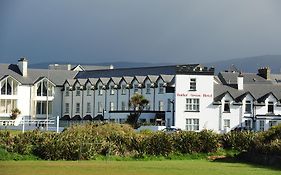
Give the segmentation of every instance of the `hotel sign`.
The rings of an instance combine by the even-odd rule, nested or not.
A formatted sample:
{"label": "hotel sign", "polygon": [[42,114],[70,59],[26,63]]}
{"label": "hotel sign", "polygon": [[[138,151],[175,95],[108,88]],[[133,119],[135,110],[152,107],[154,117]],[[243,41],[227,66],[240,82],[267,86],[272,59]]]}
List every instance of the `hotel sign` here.
{"label": "hotel sign", "polygon": [[207,98],[211,98],[214,96],[212,94],[202,93],[203,94],[191,93],[177,93],[176,95],[179,97],[202,97]]}

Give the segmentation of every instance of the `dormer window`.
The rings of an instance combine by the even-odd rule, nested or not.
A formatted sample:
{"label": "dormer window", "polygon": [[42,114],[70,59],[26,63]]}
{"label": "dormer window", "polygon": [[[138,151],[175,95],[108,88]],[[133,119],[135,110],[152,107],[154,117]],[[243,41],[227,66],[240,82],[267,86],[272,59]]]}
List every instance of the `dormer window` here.
{"label": "dormer window", "polygon": [[65,89],[65,96],[69,96],[69,88],[68,85]]}
{"label": "dormer window", "polygon": [[12,85],[17,83],[15,82],[10,78],[8,78],[1,83],[1,94],[4,95],[15,95],[16,93],[17,86],[14,86]]}
{"label": "dormer window", "polygon": [[121,93],[122,95],[126,95],[126,85],[122,85],[121,88]]}
{"label": "dormer window", "polygon": [[80,90],[80,86],[77,86],[76,89],[76,96],[80,96],[81,92]]}
{"label": "dormer window", "polygon": [[230,101],[229,100],[225,100],[224,103],[224,112],[229,113],[230,113]]}
{"label": "dormer window", "polygon": [[159,94],[163,94],[164,92],[164,84],[163,83],[159,83]]}
{"label": "dormer window", "polygon": [[271,101],[269,101],[268,104],[268,113],[274,113],[274,103]]}
{"label": "dormer window", "polygon": [[91,96],[91,86],[87,86],[87,87],[86,91],[87,89],[86,93],[87,91],[87,96]]}
{"label": "dormer window", "polygon": [[98,94],[101,95],[103,94],[103,86],[99,86],[98,90]]}
{"label": "dormer window", "polygon": [[110,95],[114,95],[114,86],[110,86]]}
{"label": "dormer window", "polygon": [[250,113],[248,114],[252,113],[252,105],[251,101],[246,101],[245,106],[245,113]]}
{"label": "dormer window", "polygon": [[138,84],[134,84],[134,93],[137,93],[139,88],[138,89]]}
{"label": "dormer window", "polygon": [[147,84],[146,87],[146,94],[150,94],[151,92],[151,84]]}
{"label": "dormer window", "polygon": [[46,80],[44,80],[40,82],[37,84],[37,96],[47,96],[48,93],[48,96],[52,96],[52,85]]}

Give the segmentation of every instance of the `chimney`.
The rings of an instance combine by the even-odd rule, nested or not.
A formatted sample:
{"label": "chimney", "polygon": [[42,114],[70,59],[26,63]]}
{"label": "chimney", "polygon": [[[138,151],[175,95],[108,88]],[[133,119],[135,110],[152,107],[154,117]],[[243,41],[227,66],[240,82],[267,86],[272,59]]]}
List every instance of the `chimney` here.
{"label": "chimney", "polygon": [[243,81],[244,77],[243,77],[242,73],[240,73],[237,78],[237,89],[239,90],[243,90],[243,83],[244,85]]}
{"label": "chimney", "polygon": [[27,61],[26,57],[23,57],[19,59],[18,62],[18,68],[19,68],[21,72],[23,77],[27,77],[27,73],[28,63],[28,59]]}
{"label": "chimney", "polygon": [[258,75],[266,79],[267,80],[271,79],[270,78],[270,75],[271,71],[269,67],[261,67],[263,68],[259,68],[258,71]]}

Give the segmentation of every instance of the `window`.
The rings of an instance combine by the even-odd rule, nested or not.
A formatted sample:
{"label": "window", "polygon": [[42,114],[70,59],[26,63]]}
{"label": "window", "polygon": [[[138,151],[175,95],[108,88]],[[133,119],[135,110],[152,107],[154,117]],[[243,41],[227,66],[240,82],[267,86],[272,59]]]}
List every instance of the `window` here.
{"label": "window", "polygon": [[195,78],[191,78],[190,81],[190,91],[196,91],[196,79]]}
{"label": "window", "polygon": [[164,92],[164,84],[163,83],[159,83],[159,94],[163,94]]}
{"label": "window", "polygon": [[268,104],[268,113],[274,113],[274,106],[273,102],[269,101]]}
{"label": "window", "polygon": [[91,86],[87,86],[87,93],[86,91],[87,96],[91,96]]}
{"label": "window", "polygon": [[126,105],[125,101],[122,101],[121,106],[121,110],[124,111],[126,110]]}
{"label": "window", "polygon": [[98,102],[98,111],[99,113],[103,112],[103,106],[102,102]]}
{"label": "window", "polygon": [[110,95],[114,95],[114,86],[110,86]]}
{"label": "window", "polygon": [[76,96],[80,96],[81,92],[80,90],[80,86],[77,86],[76,89]]}
{"label": "window", "polygon": [[4,95],[16,95],[17,93],[17,91],[18,83],[11,78],[9,77],[5,79],[1,82],[1,94]]}
{"label": "window", "polygon": [[114,102],[110,102],[110,111],[114,111],[115,110],[114,106]]}
{"label": "window", "polygon": [[150,109],[150,103],[148,103],[145,108],[147,108],[145,109],[149,111]]}
{"label": "window", "polygon": [[103,86],[99,86],[98,90],[98,94],[101,95],[103,94]]}
{"label": "window", "polygon": [[69,113],[69,103],[65,103],[65,113]]}
{"label": "window", "polygon": [[269,127],[276,126],[277,125],[277,121],[269,121]]}
{"label": "window", "polygon": [[246,101],[245,108],[245,113],[252,113],[252,106],[251,101]]}
{"label": "window", "polygon": [[199,99],[195,99],[187,98],[186,101],[186,110],[189,111],[199,111]]}
{"label": "window", "polygon": [[245,120],[245,128],[248,130],[252,129],[251,128],[251,120]]}
{"label": "window", "polygon": [[230,128],[230,120],[228,119],[224,119],[224,128]]}
{"label": "window", "polygon": [[229,114],[230,110],[230,101],[229,100],[225,100],[224,103],[224,112],[228,112]]}
{"label": "window", "polygon": [[1,115],[3,113],[11,113],[11,110],[16,108],[17,106],[17,100],[7,99],[0,99],[0,111]]}
{"label": "window", "polygon": [[37,101],[36,104],[36,114],[44,115],[47,114],[47,108],[48,110],[48,114],[51,114],[52,112],[52,103],[50,100],[47,104],[47,101]]}
{"label": "window", "polygon": [[80,113],[80,103],[76,103],[76,108],[75,112],[78,113]]}
{"label": "window", "polygon": [[264,126],[265,128],[264,124],[265,126],[265,121],[264,120],[260,120],[259,123],[259,129],[260,131],[264,131],[265,130]]}
{"label": "window", "polygon": [[92,103],[88,102],[87,103],[86,113],[91,113],[91,104]]}
{"label": "window", "polygon": [[121,88],[121,93],[122,95],[126,95],[126,85],[122,85]]}
{"label": "window", "polygon": [[159,111],[164,111],[164,102],[163,101],[159,101]]}
{"label": "window", "polygon": [[167,111],[171,111],[171,102],[172,104],[171,99],[168,99],[167,104]]}
{"label": "window", "polygon": [[48,96],[52,96],[52,85],[46,80],[44,80],[40,82],[37,84],[37,96],[47,96],[48,93]]}
{"label": "window", "polygon": [[186,130],[191,131],[199,131],[199,119],[186,119]]}
{"label": "window", "polygon": [[137,93],[139,88],[138,89],[138,84],[134,84],[134,93]]}
{"label": "window", "polygon": [[68,85],[65,89],[65,96],[69,96],[69,88]]}
{"label": "window", "polygon": [[146,87],[146,94],[150,94],[151,92],[151,84],[147,84]]}

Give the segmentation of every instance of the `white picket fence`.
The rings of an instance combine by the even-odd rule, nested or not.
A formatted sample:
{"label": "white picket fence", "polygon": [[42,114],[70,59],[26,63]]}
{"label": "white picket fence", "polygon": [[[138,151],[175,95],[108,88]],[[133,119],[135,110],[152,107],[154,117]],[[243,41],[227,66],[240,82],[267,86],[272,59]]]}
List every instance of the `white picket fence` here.
{"label": "white picket fence", "polygon": [[57,116],[57,120],[49,120],[45,119],[37,120],[26,120],[25,121],[24,116],[21,121],[11,120],[0,120],[0,129],[7,129],[18,130],[22,130],[22,132],[25,132],[25,130],[31,130],[38,129],[48,131],[54,131],[59,132],[63,130],[63,128],[60,128],[59,125],[59,116]]}

